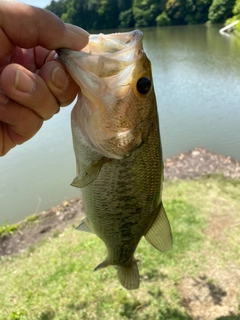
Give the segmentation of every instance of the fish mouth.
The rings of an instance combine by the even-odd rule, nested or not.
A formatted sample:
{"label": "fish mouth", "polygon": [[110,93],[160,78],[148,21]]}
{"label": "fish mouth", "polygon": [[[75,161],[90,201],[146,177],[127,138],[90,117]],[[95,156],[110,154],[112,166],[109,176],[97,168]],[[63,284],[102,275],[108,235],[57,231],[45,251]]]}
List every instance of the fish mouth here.
{"label": "fish mouth", "polygon": [[[124,53],[122,56],[122,60],[127,60],[131,59],[132,50],[134,46],[142,43],[143,33],[139,30],[134,30],[134,31],[122,33],[104,34],[103,33],[90,35],[88,44],[80,51],[76,52],[83,52],[95,55],[111,54],[120,52]],[[58,54],[64,64],[64,55],[66,59],[67,54],[68,56],[73,51],[63,48],[56,50]]]}
{"label": "fish mouth", "polygon": [[131,54],[132,49],[136,44],[141,43],[143,36],[143,32],[139,30],[135,30],[131,32],[119,33],[108,34],[106,35],[101,33],[96,35],[97,34],[90,35],[89,39],[89,43],[87,45],[82,51],[93,54],[101,55],[102,54],[111,54],[119,52],[124,50],[124,54],[121,59],[128,60],[129,58],[128,53]]}
{"label": "fish mouth", "polygon": [[80,51],[73,51],[66,49],[58,49],[57,52],[59,59],[67,69],[71,76],[80,87],[83,94],[88,97],[91,101],[95,102],[95,97],[99,98],[99,96],[109,90],[115,90],[115,96],[120,96],[124,94],[127,88],[125,88],[131,80],[132,71],[137,61],[143,55],[142,43],[143,33],[139,30],[135,30],[131,32],[110,34],[106,35],[101,33],[97,35],[96,34],[90,35],[88,45]]}

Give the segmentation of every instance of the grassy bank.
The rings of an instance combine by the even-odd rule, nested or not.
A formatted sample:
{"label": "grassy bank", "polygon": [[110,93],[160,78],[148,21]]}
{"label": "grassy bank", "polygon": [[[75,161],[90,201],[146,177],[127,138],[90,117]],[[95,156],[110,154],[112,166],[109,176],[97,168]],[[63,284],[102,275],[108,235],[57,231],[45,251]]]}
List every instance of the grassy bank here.
{"label": "grassy bank", "polygon": [[195,180],[166,182],[164,186],[164,204],[172,225],[174,245],[170,252],[161,253],[154,249],[143,238],[138,248],[136,255],[141,276],[141,285],[139,290],[127,291],[119,285],[115,269],[110,267],[96,272],[91,271],[104,259],[106,253],[103,244],[96,236],[75,231],[72,227],[67,228],[64,232],[44,240],[18,255],[0,258],[0,320],[35,320],[124,319],[180,320],[195,319],[209,320],[216,319],[240,320],[240,252],[239,248],[240,238],[240,181],[227,180],[218,175]]}

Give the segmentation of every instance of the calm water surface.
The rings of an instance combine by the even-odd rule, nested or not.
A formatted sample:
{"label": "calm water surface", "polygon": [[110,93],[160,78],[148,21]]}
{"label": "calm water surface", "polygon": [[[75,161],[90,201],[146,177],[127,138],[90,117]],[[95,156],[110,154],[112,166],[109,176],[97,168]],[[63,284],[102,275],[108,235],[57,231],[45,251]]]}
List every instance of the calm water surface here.
{"label": "calm water surface", "polygon": [[[229,37],[218,34],[219,27],[191,26],[181,26],[183,27],[153,28],[144,30],[144,47],[152,63],[156,96],[158,103],[164,158],[173,156],[192,149],[196,146],[201,146],[215,152],[227,155],[240,160],[240,40],[235,37]],[[7,220],[11,222],[16,222],[30,214],[39,212],[57,204],[63,200],[78,196],[80,192],[69,185],[75,175],[75,162],[72,147],[69,119],[71,108],[69,107],[64,109],[50,121],[46,122],[42,130],[32,139],[24,145],[13,150],[6,156],[0,159],[0,224]]]}

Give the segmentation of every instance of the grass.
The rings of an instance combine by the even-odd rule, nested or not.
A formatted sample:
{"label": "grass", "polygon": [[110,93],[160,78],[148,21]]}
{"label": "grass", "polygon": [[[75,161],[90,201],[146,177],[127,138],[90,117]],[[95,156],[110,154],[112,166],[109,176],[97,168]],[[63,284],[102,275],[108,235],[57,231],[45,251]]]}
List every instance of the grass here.
{"label": "grass", "polygon": [[14,224],[10,225],[7,221],[2,225],[0,227],[0,238],[2,238],[7,235],[9,234],[13,234],[18,228],[18,226]]}
{"label": "grass", "polygon": [[29,216],[24,220],[16,224],[9,224],[7,220],[3,225],[0,225],[0,238],[3,238],[4,236],[11,235],[17,231],[19,229],[26,223],[30,223],[37,222],[38,218],[38,216],[37,214],[33,214]]}
{"label": "grass", "polygon": [[[90,234],[78,232],[71,227],[63,234],[43,241],[27,251],[19,255],[0,259],[0,320],[55,320],[104,319],[111,320],[115,319],[168,320],[190,320],[182,304],[177,287],[184,277],[194,277],[202,273],[208,264],[209,256],[215,256],[224,267],[227,261],[232,261],[240,266],[239,242],[240,202],[240,183],[224,179],[220,176],[202,178],[198,180],[166,182],[164,186],[164,205],[172,226],[174,245],[172,251],[165,253],[159,252],[142,239],[136,253],[141,277],[141,285],[139,290],[129,291],[122,288],[118,282],[115,269],[111,267],[93,272],[94,267],[105,258],[106,253],[103,243],[95,236]],[[220,246],[216,251],[216,242],[204,232],[209,226],[211,214],[225,215],[229,208],[234,219],[234,223],[230,230],[223,230],[226,239],[223,250]],[[240,296],[237,303],[240,307]],[[215,282],[212,278],[208,281]]]}

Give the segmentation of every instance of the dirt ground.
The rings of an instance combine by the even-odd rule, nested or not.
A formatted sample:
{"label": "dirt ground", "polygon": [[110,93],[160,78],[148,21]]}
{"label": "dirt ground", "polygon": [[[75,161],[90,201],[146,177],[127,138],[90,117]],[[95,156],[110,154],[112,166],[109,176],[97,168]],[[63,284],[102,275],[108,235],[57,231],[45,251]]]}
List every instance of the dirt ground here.
{"label": "dirt ground", "polygon": [[173,158],[167,159],[164,163],[165,172],[164,173],[165,179],[169,180],[178,179],[187,179],[194,178],[209,174],[221,173],[227,178],[236,179],[240,179],[240,162],[232,159],[232,158],[212,153],[211,152],[201,148],[195,148],[194,150],[186,153],[183,153]]}
{"label": "dirt ground", "polygon": [[225,240],[224,232],[226,229],[230,230],[236,227],[236,221],[229,213],[229,218],[226,216],[219,216],[216,214],[212,214],[209,218],[209,225],[204,231],[204,233],[218,244],[215,251],[209,255],[209,252],[200,252],[208,257],[207,263],[203,268],[201,274],[194,278],[184,277],[178,287],[178,291],[181,297],[182,303],[192,320],[240,320],[240,306],[239,302],[240,284],[240,268],[232,261],[230,261],[223,266],[219,261],[218,255],[222,256],[225,249],[226,238]]}
{"label": "dirt ground", "polygon": [[[196,278],[184,278],[178,287],[182,302],[190,318],[194,320],[240,320],[240,305],[237,316],[236,311],[237,297],[240,293],[236,292],[237,288],[236,284],[240,284],[240,270],[233,265],[229,265],[228,273],[215,264],[214,257],[211,257],[209,264],[204,273]],[[77,226],[83,217],[82,202],[80,198],[69,201],[65,201],[61,204],[48,210],[38,214],[35,219],[30,219],[20,223],[21,225],[17,232],[0,238],[0,257],[8,255],[16,254],[32,246],[42,240],[61,232],[70,225]],[[171,180],[176,179],[186,179],[199,177],[206,174],[223,173],[225,177],[236,179],[240,179],[240,163],[228,157],[215,154],[201,148],[197,148],[192,151],[170,159],[166,159],[164,164],[165,170],[165,179]],[[226,226],[226,222],[229,226],[235,222],[228,217],[214,217],[213,215],[205,234],[211,233],[215,240],[224,241],[221,237],[222,231]],[[217,284],[211,281],[211,276],[218,279]],[[231,273],[231,279],[229,279],[229,273]]]}

